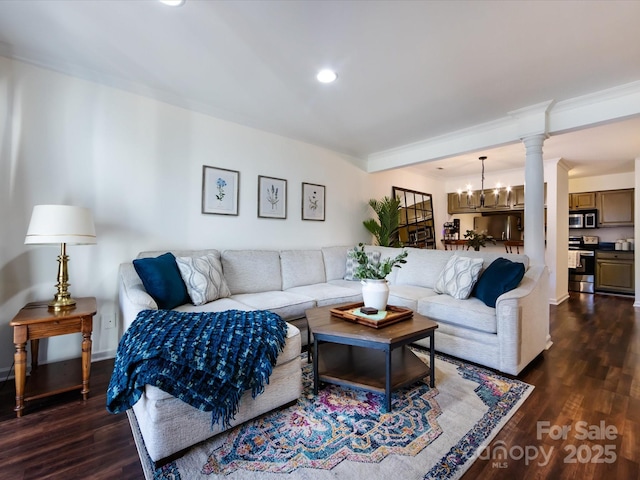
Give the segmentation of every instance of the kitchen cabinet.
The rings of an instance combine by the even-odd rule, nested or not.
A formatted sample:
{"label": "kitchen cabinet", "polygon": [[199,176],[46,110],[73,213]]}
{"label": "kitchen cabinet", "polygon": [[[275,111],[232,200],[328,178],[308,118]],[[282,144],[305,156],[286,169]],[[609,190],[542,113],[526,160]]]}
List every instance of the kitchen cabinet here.
{"label": "kitchen cabinet", "polygon": [[596,202],[596,192],[581,192],[579,193],[573,193],[569,194],[569,210],[594,209],[597,207]]}
{"label": "kitchen cabinet", "polygon": [[459,213],[472,213],[478,211],[479,201],[479,191],[475,191],[469,196],[465,191],[460,194],[456,193],[448,193],[448,214]]}
{"label": "kitchen cabinet", "polygon": [[635,293],[634,276],[634,253],[630,252],[612,251],[614,252],[597,252],[596,257],[596,262],[595,287],[596,291],[602,291],[616,293]]}
{"label": "kitchen cabinet", "polygon": [[520,209],[524,209],[525,203],[525,186],[516,186],[512,188],[511,194],[513,201],[512,199],[512,204],[513,208]]}
{"label": "kitchen cabinet", "polygon": [[598,227],[611,227],[634,226],[634,189],[625,189],[623,190],[612,190],[596,192],[596,200],[598,211]]}
{"label": "kitchen cabinet", "polygon": [[506,188],[499,189],[497,196],[494,190],[485,189],[485,206],[483,211],[494,210],[508,210],[512,208],[512,203],[511,198],[513,194],[512,192],[507,192]]}
{"label": "kitchen cabinet", "polygon": [[[512,203],[512,209],[523,210],[525,205],[525,186],[517,186],[512,188],[511,196],[513,200]],[[547,185],[548,184],[544,183],[543,197],[544,205],[545,207],[547,203]]]}

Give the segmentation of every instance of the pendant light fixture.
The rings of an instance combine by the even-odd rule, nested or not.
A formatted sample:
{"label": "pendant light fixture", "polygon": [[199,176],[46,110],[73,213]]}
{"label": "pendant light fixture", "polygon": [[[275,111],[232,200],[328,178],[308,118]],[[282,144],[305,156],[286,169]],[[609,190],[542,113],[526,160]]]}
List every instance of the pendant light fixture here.
{"label": "pendant light fixture", "polygon": [[[467,184],[466,189],[458,189],[457,192],[460,199],[464,190],[466,190],[466,195],[467,207],[472,208],[493,208],[499,206],[499,201],[500,193],[503,188],[499,182],[493,190],[494,196],[494,205],[487,201],[487,197],[484,190],[485,170],[484,162],[487,158],[487,156],[480,156],[479,159],[481,162],[481,187],[478,198],[478,205],[474,205],[474,199],[473,201],[474,194],[471,184]],[[506,208],[509,204],[510,200],[511,187],[509,186],[504,188],[506,192],[505,205]]]}

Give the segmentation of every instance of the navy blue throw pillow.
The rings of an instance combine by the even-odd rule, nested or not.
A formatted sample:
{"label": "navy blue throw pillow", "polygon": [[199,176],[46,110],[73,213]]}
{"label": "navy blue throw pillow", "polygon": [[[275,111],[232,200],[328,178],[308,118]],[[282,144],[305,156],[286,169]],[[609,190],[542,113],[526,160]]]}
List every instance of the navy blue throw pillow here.
{"label": "navy blue throw pillow", "polygon": [[169,252],[154,258],[145,258],[133,260],[133,264],[136,271],[141,279],[146,290],[156,302],[160,309],[172,309],[176,307],[190,302],[190,298],[176,262],[175,256]]}
{"label": "navy blue throw pillow", "polygon": [[493,261],[480,276],[473,292],[473,296],[483,301],[487,306],[495,308],[497,299],[501,295],[517,287],[520,283],[525,273],[525,267],[523,263],[512,261],[501,257]]}

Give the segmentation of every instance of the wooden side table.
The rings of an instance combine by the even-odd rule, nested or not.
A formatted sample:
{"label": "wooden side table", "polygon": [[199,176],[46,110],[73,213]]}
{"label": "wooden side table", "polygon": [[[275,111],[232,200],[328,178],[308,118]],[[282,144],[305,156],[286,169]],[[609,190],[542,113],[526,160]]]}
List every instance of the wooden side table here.
{"label": "wooden side table", "polygon": [[[18,418],[22,416],[25,402],[80,388],[85,401],[89,392],[89,384],[92,342],[91,338],[93,317],[97,310],[95,297],[79,298],[75,308],[58,311],[49,310],[47,301],[30,303],[23,307],[9,324],[14,329],[16,405],[14,409]],[[38,367],[38,357],[39,339],[60,335],[78,332],[82,334],[82,362],[58,362]],[[31,341],[31,373],[28,384],[26,380],[26,341]]]}

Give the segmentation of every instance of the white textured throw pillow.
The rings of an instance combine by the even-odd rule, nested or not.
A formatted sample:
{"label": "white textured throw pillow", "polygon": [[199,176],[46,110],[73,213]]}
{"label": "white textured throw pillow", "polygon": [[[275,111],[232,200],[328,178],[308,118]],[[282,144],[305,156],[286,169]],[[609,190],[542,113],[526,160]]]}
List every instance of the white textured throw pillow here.
{"label": "white textured throw pillow", "polygon": [[435,293],[445,293],[457,299],[467,299],[479,277],[479,273],[483,264],[483,259],[455,255],[450,258],[439,276],[434,289]]}
{"label": "white textured throw pillow", "polygon": [[223,275],[222,266],[220,260],[213,254],[209,254],[199,257],[176,257],[176,262],[183,280],[186,286],[189,295],[194,305],[202,305],[217,299],[230,296],[230,291]]}
{"label": "white textured throw pillow", "polygon": [[[357,261],[348,254],[347,256],[344,280],[357,280],[354,276],[355,270],[358,265]],[[367,251],[366,254],[368,258],[370,263],[376,263],[380,261],[381,256],[381,252],[377,251]]]}

